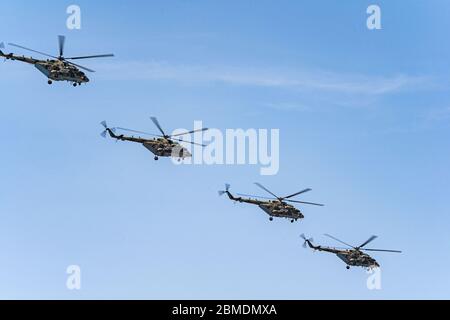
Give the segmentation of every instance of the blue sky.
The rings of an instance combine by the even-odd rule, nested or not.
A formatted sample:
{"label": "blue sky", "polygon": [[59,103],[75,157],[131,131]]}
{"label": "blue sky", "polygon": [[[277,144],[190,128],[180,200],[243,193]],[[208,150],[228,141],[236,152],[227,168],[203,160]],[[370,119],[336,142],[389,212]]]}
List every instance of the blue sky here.
{"label": "blue sky", "polygon": [[[0,4],[2,22],[1,41],[12,42],[56,54],[58,33],[67,35],[66,55],[115,52],[116,58],[82,62],[96,71],[88,85],[76,89],[62,82],[49,86],[42,74],[30,66],[9,61],[0,65],[2,153],[0,159],[0,298],[125,299],[388,299],[449,298],[449,281],[447,266],[450,262],[449,218],[447,204],[450,182],[448,166],[450,122],[448,16],[450,5],[447,1],[377,1],[382,11],[382,30],[370,31],[366,28],[366,8],[372,1],[129,1],[114,4],[108,1],[75,1],[82,8],[82,31],[70,31],[65,28],[67,1],[46,1],[18,1]],[[148,131],[154,130],[148,116],[156,115],[166,129],[190,128],[197,119],[212,128],[280,128],[281,162],[278,176],[261,177],[257,166],[175,166],[169,161],[154,162],[151,154],[141,146],[100,139],[100,121]],[[372,246],[405,251],[400,255],[377,253],[373,255],[382,266],[382,291],[369,291],[366,287],[367,273],[362,269],[345,270],[345,265],[335,257],[302,249],[299,234],[312,235],[319,244],[336,245],[321,234],[329,233],[358,245],[374,233],[379,236]],[[324,208],[300,207],[307,218],[293,225],[283,220],[269,222],[267,216],[256,207],[231,203],[215,193],[228,181],[236,192],[261,194],[253,184],[256,180],[283,196],[310,186],[314,190],[302,199],[326,203]],[[82,268],[82,291],[70,291],[65,288],[67,266],[75,264]]]}

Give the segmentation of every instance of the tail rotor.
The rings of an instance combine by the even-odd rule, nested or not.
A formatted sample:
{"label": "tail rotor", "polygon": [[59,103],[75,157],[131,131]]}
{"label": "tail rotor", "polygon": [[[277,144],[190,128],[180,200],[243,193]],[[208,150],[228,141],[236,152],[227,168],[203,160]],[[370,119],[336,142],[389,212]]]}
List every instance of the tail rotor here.
{"label": "tail rotor", "polygon": [[230,184],[225,184],[225,191],[220,191],[218,192],[219,196],[221,196],[229,192],[230,186]]}
{"label": "tail rotor", "polygon": [[301,234],[300,237],[304,240],[303,247],[304,248],[306,249],[308,245],[308,243],[312,243],[314,242],[313,238],[308,238],[310,239],[306,238],[307,237],[303,234]]}
{"label": "tail rotor", "polygon": [[108,128],[107,122],[106,121],[102,121],[100,124],[106,129],[100,134],[102,136],[100,137],[106,138],[108,131],[109,130],[113,132],[114,133],[116,132],[116,128]]}

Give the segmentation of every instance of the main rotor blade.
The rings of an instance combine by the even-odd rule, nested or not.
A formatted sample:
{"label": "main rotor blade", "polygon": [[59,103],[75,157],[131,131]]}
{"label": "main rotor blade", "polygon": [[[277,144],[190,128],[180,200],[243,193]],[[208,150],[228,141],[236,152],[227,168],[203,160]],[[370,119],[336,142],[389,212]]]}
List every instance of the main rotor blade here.
{"label": "main rotor blade", "polygon": [[277,199],[280,199],[280,197],[279,197],[273,193],[269,190],[259,183],[255,183],[255,185],[256,185],[273,196]]}
{"label": "main rotor blade", "polygon": [[324,206],[324,204],[320,204],[316,203],[308,202],[293,200],[286,200],[284,201],[290,202],[304,204],[319,206]]}
{"label": "main rotor blade", "polygon": [[77,60],[82,59],[99,58],[110,57],[114,57],[114,54],[102,54],[100,55],[83,56],[74,57],[66,58],[64,59],[69,60]]}
{"label": "main rotor blade", "polygon": [[312,191],[312,189],[308,188],[306,189],[291,195],[284,197],[284,199],[288,199],[304,193]]}
{"label": "main rotor blade", "polygon": [[399,253],[402,253],[402,251],[397,250],[393,250],[377,249],[362,249],[360,250],[367,251],[383,252]]}
{"label": "main rotor blade", "polygon": [[158,135],[145,132],[141,131],[134,130],[120,127],[116,128],[119,130],[131,132],[139,134],[143,134],[156,137],[161,137],[163,136]]}
{"label": "main rotor blade", "polygon": [[169,136],[171,137],[184,136],[182,135],[192,134],[198,132],[203,132],[209,130],[208,128],[202,128],[204,129],[200,129],[187,132],[173,135]]}
{"label": "main rotor blade", "polygon": [[49,54],[42,52],[27,48],[13,43],[7,43],[11,46],[17,47],[22,49],[37,53],[42,55],[56,59],[58,59],[58,57],[53,56]]}
{"label": "main rotor blade", "polygon": [[64,55],[65,40],[65,36],[59,35],[58,38],[59,49],[59,53],[60,57],[63,57]]}
{"label": "main rotor blade", "polygon": [[344,242],[336,238],[335,237],[328,234],[326,234],[324,235],[330,238],[343,244],[352,248],[356,248],[355,247]]}
{"label": "main rotor blade", "polygon": [[251,195],[238,193],[237,195],[245,197],[255,198],[258,199],[258,198],[261,199],[273,200],[277,200],[276,198],[272,198],[261,196]]}
{"label": "main rotor blade", "polygon": [[176,139],[171,138],[170,140],[173,140],[181,142],[188,143],[194,145],[205,147],[206,147],[206,145],[193,142],[189,141],[187,141],[180,139],[178,139],[174,138]]}
{"label": "main rotor blade", "polygon": [[358,247],[358,248],[362,248],[367,245],[367,244],[371,242],[377,238],[378,237],[374,235],[372,236],[368,239],[368,240]]}
{"label": "main rotor blade", "polygon": [[69,61],[67,61],[64,59],[65,62],[69,64],[73,65],[79,68],[87,71],[90,72],[94,73],[95,71],[93,70],[82,66]]}
{"label": "main rotor blade", "polygon": [[150,117],[150,118],[155,125],[163,135],[165,137],[167,136],[161,127],[159,123],[159,122],[156,117]]}

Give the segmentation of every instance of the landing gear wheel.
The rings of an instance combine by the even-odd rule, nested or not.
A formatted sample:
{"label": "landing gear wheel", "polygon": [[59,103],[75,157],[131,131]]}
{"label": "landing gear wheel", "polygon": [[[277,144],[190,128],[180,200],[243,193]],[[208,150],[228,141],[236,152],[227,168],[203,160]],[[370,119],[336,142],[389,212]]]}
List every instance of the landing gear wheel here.
{"label": "landing gear wheel", "polygon": [[53,83],[52,80],[48,80],[48,84],[51,85]]}
{"label": "landing gear wheel", "polygon": [[291,220],[291,223],[294,223],[294,220]]}
{"label": "landing gear wheel", "polygon": [[346,266],[346,269],[349,270],[350,268],[350,266]]}
{"label": "landing gear wheel", "polygon": [[76,87],[77,87],[77,83],[73,83],[73,86]]}
{"label": "landing gear wheel", "polygon": [[272,221],[275,219],[272,217],[270,217],[269,220]]}
{"label": "landing gear wheel", "polygon": [[158,155],[157,157],[156,155],[154,158],[155,161],[158,161],[159,159]]}

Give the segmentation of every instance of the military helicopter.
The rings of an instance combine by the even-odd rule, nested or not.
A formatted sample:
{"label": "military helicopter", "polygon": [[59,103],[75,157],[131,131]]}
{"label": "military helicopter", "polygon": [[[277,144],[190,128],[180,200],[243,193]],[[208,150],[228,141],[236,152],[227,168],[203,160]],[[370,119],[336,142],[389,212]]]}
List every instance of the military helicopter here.
{"label": "military helicopter", "polygon": [[[178,142],[183,142],[204,147],[207,145],[200,144],[193,142],[187,141],[177,138],[184,135],[200,132],[207,131],[207,128],[200,129],[173,135],[167,135],[164,131],[155,117],[150,117],[152,121],[159,130],[162,135],[158,135],[119,127],[115,128],[109,128],[105,120],[100,124],[106,129],[100,134],[104,139],[108,133],[112,139],[119,141],[129,141],[139,143],[141,144],[155,155],[154,159],[155,161],[159,160],[159,157],[169,157],[178,158],[178,162],[192,156],[190,152],[185,148],[181,146]],[[146,135],[156,137],[152,139],[131,136],[126,136],[122,134],[117,134],[117,130]]]}
{"label": "military helicopter", "polygon": [[[90,80],[80,69],[90,72],[95,72],[95,71],[69,61],[67,60],[75,60],[95,58],[113,57],[113,54],[108,54],[83,56],[64,58],[65,36],[58,36],[59,48],[59,56],[57,57],[12,43],[9,43],[9,45],[43,55],[52,58],[52,59],[43,60],[35,59],[31,57],[19,56],[12,53],[6,54],[0,50],[0,56],[13,61],[15,60],[31,64],[33,65],[48,78],[48,84],[52,84],[55,81],[67,81],[72,83],[74,87],[83,83],[88,83]],[[4,48],[3,42],[0,47],[0,48]]]}
{"label": "military helicopter", "polygon": [[[292,205],[287,203],[288,202],[305,204],[319,206],[325,206],[322,204],[299,201],[289,199],[301,194],[311,191],[309,188],[285,197],[279,197],[259,183],[254,183],[260,188],[272,195],[275,198],[272,198],[241,194],[236,194],[240,197],[233,196],[229,190],[231,185],[227,184],[226,185],[225,191],[219,191],[220,196],[226,194],[231,200],[242,203],[247,203],[259,206],[262,210],[270,216],[269,220],[273,222],[274,217],[291,219],[291,223],[293,223],[299,219],[305,218],[301,211],[296,208]],[[257,200],[260,199],[268,199],[266,200]]]}
{"label": "military helicopter", "polygon": [[324,235],[347,246],[352,249],[340,248],[327,247],[321,246],[317,246],[313,245],[313,238],[307,239],[303,233],[301,237],[304,241],[303,247],[305,248],[309,247],[314,250],[327,252],[335,254],[348,265],[345,267],[349,270],[351,266],[355,266],[364,267],[370,270],[376,268],[381,267],[376,260],[367,254],[362,251],[377,252],[382,252],[401,253],[401,251],[394,250],[374,249],[364,249],[365,246],[377,238],[377,236],[372,236],[366,241],[358,247],[355,247],[344,242],[330,235],[326,234]]}

